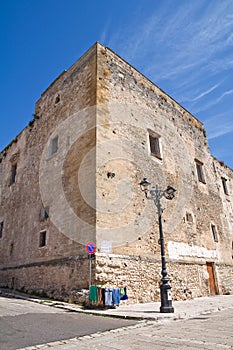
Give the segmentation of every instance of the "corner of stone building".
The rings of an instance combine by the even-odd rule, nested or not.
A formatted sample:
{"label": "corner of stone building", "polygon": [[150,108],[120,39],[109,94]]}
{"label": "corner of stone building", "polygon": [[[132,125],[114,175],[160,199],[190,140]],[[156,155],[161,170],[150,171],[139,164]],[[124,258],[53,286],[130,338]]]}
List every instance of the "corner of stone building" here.
{"label": "corner of stone building", "polygon": [[[150,205],[144,218],[142,214],[145,206],[138,184],[143,174],[156,181],[162,186],[171,182],[177,190],[177,198],[167,207],[163,217],[167,246],[170,241],[174,252],[178,252],[173,261],[168,246],[168,265],[175,299],[182,299],[209,294],[205,259],[211,260],[213,270],[221,281],[226,281],[226,276],[232,276],[232,264],[230,259],[219,264],[217,258],[210,254],[217,249],[225,256],[226,248],[232,243],[229,238],[221,245],[230,231],[232,201],[222,191],[221,176],[227,179],[227,184],[232,193],[232,172],[220,162],[215,161],[215,177],[213,177],[213,163],[208,147],[208,143],[202,123],[147,78],[114,52],[97,41],[81,58],[65,71],[42,93],[41,97],[36,103],[34,117],[17,142],[13,142],[7,159],[7,173],[10,173],[10,161],[15,159],[20,144],[19,175],[18,180],[24,176],[28,184],[33,183],[33,191],[29,194],[20,183],[16,184],[25,197],[27,203],[34,203],[28,208],[30,215],[22,208],[21,218],[25,220],[24,227],[17,227],[19,235],[14,235],[14,229],[6,226],[10,253],[18,264],[21,257],[29,263],[9,269],[9,260],[6,260],[6,270],[2,271],[8,284],[12,283],[12,287],[21,287],[23,283],[35,289],[43,287],[49,294],[53,280],[53,288],[65,298],[65,291],[87,287],[88,263],[85,245],[88,238],[89,228],[84,232],[80,227],[83,239],[82,243],[74,244],[53,226],[48,226],[48,235],[50,246],[38,249],[38,234],[43,224],[36,221],[32,234],[28,238],[32,243],[32,249],[25,244],[25,248],[20,257],[18,253],[21,242],[17,243],[18,237],[24,237],[25,232],[30,232],[31,218],[35,221],[42,203],[38,188],[37,178],[41,153],[46,144],[58,126],[74,115],[84,110],[88,112],[75,125],[84,132],[75,146],[72,142],[64,166],[63,186],[66,196],[75,214],[97,231],[90,237],[98,242],[96,258],[93,264],[93,278],[96,283],[128,287],[129,297],[137,302],[159,300],[160,261],[157,223],[154,214],[154,207]],[[135,203],[115,215],[104,208],[104,203],[84,203],[81,194],[90,195],[95,191],[96,198],[103,199],[109,204],[117,198],[117,184],[126,178],[131,181]],[[163,159],[154,159],[149,150],[149,130],[157,132],[162,138]],[[207,169],[207,184],[199,184],[196,179],[194,158],[200,158]],[[102,239],[110,240],[110,230],[119,225],[119,240],[121,245],[114,247],[114,236],[111,253],[105,252],[111,247],[103,245],[108,241],[101,243]],[[83,178],[87,191],[78,192],[73,190],[77,183],[77,174],[83,165]],[[210,218],[218,228],[219,241],[215,243],[211,234]],[[184,201],[179,201],[179,196],[185,189],[190,201],[186,207]],[[228,293],[227,284],[231,284],[230,277],[227,283],[219,282],[219,290]],[[209,195],[209,190],[216,181],[217,176],[219,189]],[[132,225],[125,231],[121,230],[124,223],[128,224],[132,217]],[[98,227],[104,231],[107,235],[98,235]],[[14,215],[12,206],[8,211],[10,218]],[[28,164],[23,168],[22,160],[24,156]],[[95,162],[91,163],[89,155],[94,154]],[[61,131],[61,139],[67,131],[66,128]],[[162,128],[165,123],[167,130],[166,134]],[[148,231],[143,229],[148,222]],[[68,131],[74,125],[68,124]],[[221,207],[220,196],[223,203],[223,211]],[[44,283],[41,276],[47,276]],[[67,227],[70,219],[67,214]],[[203,245],[209,249],[203,251]],[[136,298],[140,290],[140,299]],[[58,262],[57,256],[63,257]],[[188,279],[191,274],[194,280]],[[22,154],[25,145],[26,152]],[[14,246],[10,245],[14,239]],[[67,142],[73,141],[67,138]]]}

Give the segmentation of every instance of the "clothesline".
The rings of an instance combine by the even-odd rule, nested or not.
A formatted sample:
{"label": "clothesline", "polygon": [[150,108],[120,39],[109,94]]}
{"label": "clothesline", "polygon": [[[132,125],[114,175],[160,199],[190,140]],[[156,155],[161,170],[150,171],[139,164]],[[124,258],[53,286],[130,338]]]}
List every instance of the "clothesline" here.
{"label": "clothesline", "polygon": [[128,300],[127,291],[126,287],[120,288],[105,288],[98,286],[92,285],[91,287],[90,285],[89,296],[89,300],[91,304],[91,305],[102,306],[112,307],[113,306],[119,306],[121,300]]}

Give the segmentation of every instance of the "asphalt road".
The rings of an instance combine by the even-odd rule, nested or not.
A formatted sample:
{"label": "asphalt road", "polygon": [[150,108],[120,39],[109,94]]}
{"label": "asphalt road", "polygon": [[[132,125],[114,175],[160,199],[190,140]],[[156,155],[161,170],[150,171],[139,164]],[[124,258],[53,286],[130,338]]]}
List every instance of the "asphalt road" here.
{"label": "asphalt road", "polygon": [[[4,298],[0,296],[0,350],[30,349],[53,350],[141,350],[163,350],[167,349],[190,350],[215,350],[229,349],[233,350],[233,310],[232,306],[223,310],[215,312],[207,311],[199,316],[192,317],[182,320],[173,320],[166,318],[159,321],[138,322],[120,319],[115,319],[107,317],[95,316],[72,312],[67,311],[19,299]],[[125,327],[131,325],[133,327]]]}
{"label": "asphalt road", "polygon": [[100,331],[104,331],[135,324],[135,321],[88,315],[58,309],[24,300],[11,298],[0,297],[0,350],[13,350],[33,345],[42,344],[59,340],[68,339],[94,333]]}
{"label": "asphalt road", "polygon": [[[174,320],[161,323],[153,322],[142,324],[135,328],[131,329],[120,330],[115,333],[107,332],[100,337],[89,339],[84,339],[80,338],[75,340],[70,340],[67,344],[52,345],[51,350],[106,350],[181,350],[220,350],[233,349],[233,308],[225,310],[207,314],[184,320],[174,321]],[[45,350],[45,347],[40,350]]]}
{"label": "asphalt road", "polygon": [[54,350],[127,350],[215,350],[233,350],[233,308],[225,310],[206,314],[195,317],[189,319],[176,321],[170,320],[161,323],[155,322],[141,323],[131,328],[126,328],[95,335],[88,338],[71,339],[64,343],[60,342],[56,343],[46,344],[40,350],[45,350],[49,349]]}

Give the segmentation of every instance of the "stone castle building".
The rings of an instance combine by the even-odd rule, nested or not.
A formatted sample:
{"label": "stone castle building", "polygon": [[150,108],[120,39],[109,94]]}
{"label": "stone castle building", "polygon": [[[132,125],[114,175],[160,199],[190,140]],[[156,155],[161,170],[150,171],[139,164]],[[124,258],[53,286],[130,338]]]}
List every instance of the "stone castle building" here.
{"label": "stone castle building", "polygon": [[34,120],[0,153],[0,285],[30,292],[45,293],[50,297],[75,300],[79,291],[89,285],[89,261],[85,246],[90,241],[94,242],[97,249],[92,261],[91,283],[97,285],[127,287],[129,300],[139,302],[158,301],[161,270],[159,232],[156,207],[153,202],[146,199],[139,186],[140,181],[145,177],[162,190],[170,185],[176,189],[175,198],[169,201],[162,197],[161,202],[164,210],[162,216],[168,272],[174,299],[183,299],[214,294],[228,294],[233,292],[233,217],[232,213],[233,173],[231,169],[211,155],[203,125],[194,116],[138,71],[108,48],[96,42],[70,69],[61,74],[40,97],[35,106]]}

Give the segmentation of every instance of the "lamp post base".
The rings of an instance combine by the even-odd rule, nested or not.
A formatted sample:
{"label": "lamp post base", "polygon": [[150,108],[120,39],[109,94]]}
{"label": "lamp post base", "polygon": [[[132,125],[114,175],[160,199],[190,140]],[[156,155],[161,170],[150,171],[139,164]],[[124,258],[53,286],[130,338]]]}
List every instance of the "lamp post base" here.
{"label": "lamp post base", "polygon": [[161,300],[160,313],[174,313],[174,308],[172,305],[171,288],[171,286],[167,283],[160,285],[160,292]]}
{"label": "lamp post base", "polygon": [[160,309],[160,313],[174,313],[174,307],[172,306],[161,306]]}

